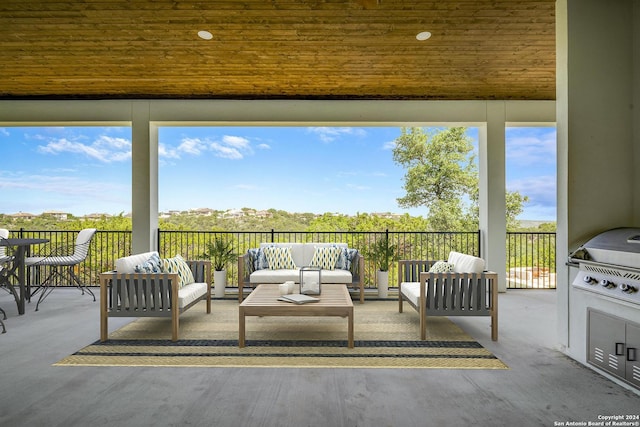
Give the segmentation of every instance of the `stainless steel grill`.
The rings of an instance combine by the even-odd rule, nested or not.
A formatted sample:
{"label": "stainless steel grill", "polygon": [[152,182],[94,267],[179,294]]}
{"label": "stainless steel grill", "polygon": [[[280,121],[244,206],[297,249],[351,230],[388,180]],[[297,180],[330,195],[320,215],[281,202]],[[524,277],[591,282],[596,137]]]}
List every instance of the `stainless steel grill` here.
{"label": "stainless steel grill", "polygon": [[572,283],[574,287],[640,305],[640,228],[617,228],[599,234],[587,242],[569,256],[570,265],[579,266],[579,271]]}

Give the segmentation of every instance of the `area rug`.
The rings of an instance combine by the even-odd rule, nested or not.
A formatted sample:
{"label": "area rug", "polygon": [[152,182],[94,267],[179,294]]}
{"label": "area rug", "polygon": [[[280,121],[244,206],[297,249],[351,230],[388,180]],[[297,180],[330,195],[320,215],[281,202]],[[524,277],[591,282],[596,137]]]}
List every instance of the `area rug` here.
{"label": "area rug", "polygon": [[246,348],[238,348],[238,302],[229,300],[215,300],[212,304],[212,314],[206,315],[204,302],[184,313],[180,320],[180,340],[172,343],[170,320],[154,318],[137,319],[110,334],[106,342],[97,341],[56,363],[55,366],[124,366],[189,367],[245,367],[262,368],[273,367],[320,368],[403,368],[474,369],[509,369],[506,365],[446,317],[433,317],[428,319],[427,340],[419,340],[419,317],[413,309],[406,307],[404,313],[399,313],[396,301],[368,301],[354,306],[354,326],[355,348],[347,349],[347,319],[326,317],[246,317]]}

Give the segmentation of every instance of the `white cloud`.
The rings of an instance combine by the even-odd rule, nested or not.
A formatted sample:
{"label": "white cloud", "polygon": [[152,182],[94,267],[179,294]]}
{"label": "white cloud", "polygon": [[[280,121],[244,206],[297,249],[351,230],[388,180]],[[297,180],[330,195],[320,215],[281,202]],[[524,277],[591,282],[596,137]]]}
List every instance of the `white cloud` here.
{"label": "white cloud", "polygon": [[131,156],[131,142],[123,138],[115,138],[103,135],[96,138],[93,142],[86,144],[75,139],[59,138],[47,138],[40,135],[35,139],[46,141],[45,145],[39,145],[37,149],[40,153],[55,155],[65,153],[72,153],[82,155],[106,163],[123,161],[128,160]]}
{"label": "white cloud", "polygon": [[532,166],[538,164],[544,164],[546,165],[555,163],[556,155],[556,134],[555,129],[547,131],[533,133],[529,132],[528,134],[521,136],[514,132],[508,139],[508,143],[506,149],[507,162],[516,165],[523,165]]}
{"label": "white cloud", "polygon": [[259,144],[257,146],[258,149],[262,149],[266,150],[271,149],[271,146],[267,144],[263,143]]}
{"label": "white cloud", "polygon": [[166,146],[165,144],[159,143],[158,150],[158,154],[160,158],[162,158],[179,159],[180,157],[178,150],[174,148]]}
{"label": "white cloud", "polygon": [[529,197],[529,202],[526,206],[528,211],[530,205],[532,206],[536,205],[550,207],[556,207],[556,177],[551,175],[546,175],[520,179],[509,182],[508,189],[510,191],[517,191],[521,194]]}
{"label": "white cloud", "polygon": [[310,127],[306,129],[308,132],[316,134],[322,142],[328,143],[333,141],[343,136],[353,136],[362,137],[366,136],[366,131],[360,128],[342,127]]}
{"label": "white cloud", "polygon": [[396,146],[396,142],[394,141],[388,141],[383,144],[383,150],[393,150]]}
{"label": "white cloud", "polygon": [[9,131],[5,128],[0,128],[0,135],[6,136],[10,136],[10,135]]}
{"label": "white cloud", "polygon": [[203,150],[206,150],[207,146],[205,142],[204,142],[198,138],[184,138],[178,147],[177,151],[195,155],[201,154]]}
{"label": "white cloud", "polygon": [[220,141],[214,141],[209,144],[209,149],[213,151],[216,156],[223,158],[231,159],[235,160],[244,158],[247,155],[254,154],[249,140],[243,137],[238,136],[224,135]]}
{"label": "white cloud", "polygon": [[358,191],[366,191],[371,189],[371,187],[362,185],[348,184],[347,183],[347,188]]}

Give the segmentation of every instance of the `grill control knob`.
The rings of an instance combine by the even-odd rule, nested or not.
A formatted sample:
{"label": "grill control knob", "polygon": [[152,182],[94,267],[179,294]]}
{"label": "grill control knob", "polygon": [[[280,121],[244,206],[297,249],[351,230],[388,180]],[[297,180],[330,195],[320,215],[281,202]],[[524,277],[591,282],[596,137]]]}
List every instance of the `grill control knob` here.
{"label": "grill control knob", "polygon": [[637,288],[634,286],[626,284],[621,284],[620,287],[621,290],[626,293],[630,293],[629,294],[637,292]]}
{"label": "grill control knob", "polygon": [[612,282],[606,279],[602,279],[600,282],[600,284],[604,287],[608,289],[614,288],[616,285]]}
{"label": "grill control knob", "polygon": [[584,276],[583,281],[588,284],[593,285],[597,283],[596,279],[592,277],[587,275],[588,276]]}

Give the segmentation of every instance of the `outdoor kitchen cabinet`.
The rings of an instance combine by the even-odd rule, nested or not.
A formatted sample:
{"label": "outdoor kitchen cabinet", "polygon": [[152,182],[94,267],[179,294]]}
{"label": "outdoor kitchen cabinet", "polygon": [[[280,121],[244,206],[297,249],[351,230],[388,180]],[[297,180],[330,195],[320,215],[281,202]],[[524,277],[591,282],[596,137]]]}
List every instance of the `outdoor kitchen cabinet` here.
{"label": "outdoor kitchen cabinet", "polygon": [[627,382],[640,389],[640,365],[638,351],[640,347],[640,325],[615,316],[603,313],[593,309],[588,310],[588,362],[593,365]]}

